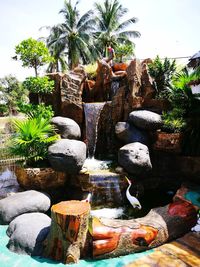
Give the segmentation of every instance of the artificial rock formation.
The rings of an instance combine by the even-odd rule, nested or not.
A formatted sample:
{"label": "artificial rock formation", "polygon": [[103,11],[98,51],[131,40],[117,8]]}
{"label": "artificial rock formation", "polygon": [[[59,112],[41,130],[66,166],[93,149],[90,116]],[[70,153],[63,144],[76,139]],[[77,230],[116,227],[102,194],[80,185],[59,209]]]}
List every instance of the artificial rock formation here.
{"label": "artificial rock formation", "polygon": [[163,124],[162,120],[161,115],[157,114],[157,113],[146,110],[136,110],[138,111],[134,111],[129,114],[129,118],[130,122],[131,122],[137,127],[141,129],[148,130],[155,130],[161,128],[162,124]]}
{"label": "artificial rock formation", "polygon": [[79,67],[65,74],[59,73],[53,73],[48,75],[51,79],[55,81],[55,89],[51,95],[45,95],[44,100],[45,104],[50,104],[52,105],[56,115],[70,118],[76,121],[80,125],[82,125],[83,120],[82,97],[84,82],[86,78],[86,75],[83,68]]}
{"label": "artificial rock formation", "polygon": [[125,144],[127,144],[135,142],[139,142],[146,145],[150,142],[149,141],[148,134],[144,131],[135,127],[128,122],[118,122],[115,126],[115,131],[117,138],[123,142]]}
{"label": "artificial rock formation", "polygon": [[152,166],[149,154],[149,151],[147,146],[138,142],[134,142],[126,145],[120,148],[118,154],[118,161],[119,163],[128,173],[140,175],[149,172],[152,168]]}
{"label": "artificial rock formation", "polygon": [[61,138],[68,139],[72,139],[79,140],[81,136],[81,131],[79,125],[73,120],[72,119],[59,116],[55,117],[54,116],[51,120],[51,123],[55,125],[56,129],[58,129],[59,133],[61,136]]}
{"label": "artificial rock formation", "polygon": [[33,190],[17,193],[4,199],[0,200],[0,222],[1,224],[5,224],[9,223],[15,218],[20,215],[25,213],[36,212],[46,212],[50,207],[50,199],[46,194]]}
{"label": "artificial rock formation", "polygon": [[10,238],[7,247],[12,251],[16,253],[29,255],[34,256],[38,256],[42,255],[43,249],[43,242],[47,236],[50,228],[51,220],[48,216],[42,213],[37,212],[33,213],[22,214],[11,221],[7,230],[7,234]]}
{"label": "artificial rock formation", "polygon": [[16,166],[15,171],[16,176],[18,182],[21,187],[27,190],[32,190],[30,189],[37,190],[47,192],[50,190],[63,187],[68,179],[66,173],[57,171],[51,168],[25,168],[20,166]]}
{"label": "artificial rock formation", "polygon": [[89,222],[90,205],[88,202],[84,202],[72,200],[73,201],[64,201],[52,206],[51,213],[51,217],[52,219],[50,232],[45,242],[45,246],[44,255],[52,259],[66,263],[76,263],[82,255],[85,248]]}
{"label": "artificial rock formation", "polygon": [[84,142],[76,140],[65,139],[61,139],[56,142],[50,146],[49,145],[48,152],[48,158],[52,166],[56,171],[69,173],[70,174],[78,173],[82,167],[86,158],[86,146]]}

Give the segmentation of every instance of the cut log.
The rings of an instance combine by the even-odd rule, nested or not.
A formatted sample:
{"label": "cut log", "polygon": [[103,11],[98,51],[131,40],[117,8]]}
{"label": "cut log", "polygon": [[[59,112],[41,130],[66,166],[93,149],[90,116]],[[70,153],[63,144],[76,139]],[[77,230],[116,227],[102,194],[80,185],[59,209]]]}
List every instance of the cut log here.
{"label": "cut log", "polygon": [[51,218],[52,220],[51,225],[50,232],[45,242],[44,256],[53,259],[57,261],[61,261],[64,263],[77,263],[82,253],[85,246],[86,238],[88,230],[88,226],[90,210],[90,204],[87,202],[83,202],[75,200],[70,201],[64,201],[52,206],[51,213]]}

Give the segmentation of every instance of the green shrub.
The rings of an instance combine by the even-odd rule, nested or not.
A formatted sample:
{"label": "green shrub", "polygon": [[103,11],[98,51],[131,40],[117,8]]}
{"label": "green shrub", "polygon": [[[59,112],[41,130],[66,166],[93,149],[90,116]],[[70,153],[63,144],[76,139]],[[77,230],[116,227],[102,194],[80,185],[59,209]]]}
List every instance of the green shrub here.
{"label": "green shrub", "polygon": [[162,118],[164,123],[163,128],[166,132],[182,132],[184,129],[186,125],[186,123],[184,117],[184,110],[175,108],[168,112],[163,113]]}
{"label": "green shrub", "polygon": [[118,62],[122,62],[129,59],[127,58],[134,55],[134,47],[133,43],[129,43],[127,44],[117,44],[116,48],[115,49],[116,61]]}
{"label": "green shrub", "polygon": [[35,166],[36,162],[47,160],[47,154],[48,148],[52,143],[58,139],[58,135],[55,132],[54,126],[50,124],[48,119],[45,119],[41,117],[35,118],[31,118],[24,120],[14,120],[13,122],[16,132],[11,139],[9,147],[11,154],[16,156],[23,157],[25,160],[26,165],[31,166]]}
{"label": "green shrub", "polygon": [[171,86],[171,82],[173,77],[176,72],[176,64],[175,60],[171,61],[167,58],[163,59],[165,60],[163,61],[157,56],[153,62],[149,64],[148,65],[149,72],[150,76],[154,79],[154,86],[157,93],[157,97],[160,98],[164,98],[168,97],[165,95],[167,94],[169,89]]}
{"label": "green shrub", "polygon": [[96,73],[97,69],[97,63],[92,63],[94,64],[89,64],[84,66],[84,68],[87,74],[88,78],[88,79],[92,80],[96,78],[97,71]]}
{"label": "green shrub", "polygon": [[33,104],[29,104],[19,103],[18,107],[19,111],[19,112],[23,113],[30,118],[36,118],[40,116],[45,119],[51,120],[50,119],[54,116],[54,112],[51,105],[46,106],[44,103],[39,104],[37,105]]}
{"label": "green shrub", "polygon": [[45,77],[30,77],[26,78],[26,79],[22,84],[22,86],[30,92],[35,93],[41,94],[42,93],[52,93],[52,92],[54,88],[54,81],[49,79],[47,76],[43,76]]}

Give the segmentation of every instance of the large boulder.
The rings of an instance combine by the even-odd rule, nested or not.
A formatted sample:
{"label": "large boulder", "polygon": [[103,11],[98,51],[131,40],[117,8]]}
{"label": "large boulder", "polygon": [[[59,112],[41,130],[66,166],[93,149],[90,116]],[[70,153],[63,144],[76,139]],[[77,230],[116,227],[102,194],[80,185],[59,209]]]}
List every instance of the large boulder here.
{"label": "large boulder", "polygon": [[146,132],[141,130],[136,127],[135,127],[127,122],[118,122],[115,127],[115,133],[118,139],[122,141],[125,144],[127,144],[135,142],[139,142],[143,144],[148,145],[149,142],[147,133]]}
{"label": "large boulder", "polygon": [[80,139],[81,135],[81,131],[79,125],[73,120],[69,118],[58,116],[53,118],[52,118],[51,122],[54,124],[59,131],[59,135],[60,134],[62,138],[66,139],[76,139],[76,140]]}
{"label": "large boulder", "polygon": [[118,153],[118,161],[121,166],[129,173],[134,174],[143,174],[151,170],[152,168],[148,147],[145,145],[138,142],[134,142],[121,147]]}
{"label": "large boulder", "polygon": [[129,118],[130,122],[132,122],[136,127],[147,130],[154,130],[159,129],[162,125],[163,124],[162,120],[161,115],[158,114],[150,111],[144,110],[136,110],[138,111],[134,111],[129,114]]}
{"label": "large boulder", "polygon": [[46,212],[50,207],[51,201],[50,203],[50,199],[46,194],[36,191],[32,190],[28,190],[30,191],[21,192],[0,200],[0,224],[7,224],[11,222],[14,218],[24,213],[37,212]]}
{"label": "large boulder", "polygon": [[14,219],[9,225],[7,230],[7,234],[10,238],[7,247],[12,251],[16,253],[22,254],[26,254],[34,256],[41,256],[43,251],[43,242],[47,236],[49,231],[51,222],[51,218],[46,215],[42,213],[30,213],[26,214],[23,214]]}
{"label": "large boulder", "polygon": [[59,140],[48,148],[48,158],[53,168],[58,171],[65,172],[71,174],[78,173],[82,167],[86,158],[86,144],[83,142],[75,140],[64,139],[60,139],[62,140]]}

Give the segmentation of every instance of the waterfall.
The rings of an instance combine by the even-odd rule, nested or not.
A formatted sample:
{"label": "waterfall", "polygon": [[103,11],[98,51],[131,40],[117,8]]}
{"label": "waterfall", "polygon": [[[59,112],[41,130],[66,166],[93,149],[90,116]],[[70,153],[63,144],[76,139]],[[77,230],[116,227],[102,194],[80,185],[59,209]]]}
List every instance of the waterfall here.
{"label": "waterfall", "polygon": [[84,107],[86,126],[86,135],[88,151],[88,157],[90,158],[94,158],[96,147],[98,131],[98,125],[100,114],[105,104],[104,102],[102,103],[84,103]]}
{"label": "waterfall", "polygon": [[98,172],[90,173],[90,182],[94,185],[93,198],[93,203],[98,206],[99,205],[110,206],[120,206],[122,202],[121,185],[121,181],[120,175],[112,172],[100,171]]}
{"label": "waterfall", "polygon": [[120,82],[117,80],[113,80],[111,84],[110,92],[109,99],[112,100],[112,99],[116,94],[120,86]]}

